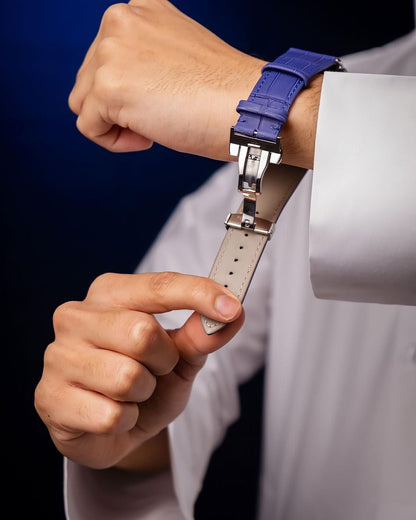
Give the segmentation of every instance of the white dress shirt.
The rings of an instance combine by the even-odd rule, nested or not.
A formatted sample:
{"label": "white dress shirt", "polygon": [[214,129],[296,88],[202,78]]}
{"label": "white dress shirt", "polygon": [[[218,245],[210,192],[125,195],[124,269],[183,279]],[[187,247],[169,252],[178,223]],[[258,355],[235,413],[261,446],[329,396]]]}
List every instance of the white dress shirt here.
{"label": "white dress shirt", "polygon": [[[197,376],[187,408],[169,427],[173,472],[144,479],[113,470],[93,471],[66,460],[66,506],[68,519],[169,520],[193,519],[193,510],[211,455],[239,413],[238,385],[250,378],[264,363],[266,368],[259,520],[416,520],[416,212],[416,78],[408,77],[416,74],[416,31],[387,46],[344,59],[348,70],[366,74],[325,73],[319,116],[314,173],[308,172],[281,215],[246,298],[246,321],[242,330],[227,346],[209,357],[204,369]],[[221,219],[238,205],[236,165],[224,166],[194,194],[184,198],[138,269],[145,271],[171,270],[207,275],[224,233]],[[166,327],[178,327],[189,313],[176,311],[159,317]]]}

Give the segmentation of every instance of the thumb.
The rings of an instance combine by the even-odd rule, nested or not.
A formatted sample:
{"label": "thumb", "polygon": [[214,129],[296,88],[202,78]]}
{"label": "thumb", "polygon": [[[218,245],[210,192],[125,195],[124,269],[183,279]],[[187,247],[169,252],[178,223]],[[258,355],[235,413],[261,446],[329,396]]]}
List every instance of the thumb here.
{"label": "thumb", "polygon": [[220,331],[212,335],[207,335],[204,330],[201,323],[200,314],[194,312],[182,327],[178,329],[168,331],[168,333],[175,343],[181,358],[198,371],[202,367],[206,359],[207,355],[217,350],[229,342],[241,328],[244,322],[244,311],[241,307],[241,311],[236,319],[228,324]]}

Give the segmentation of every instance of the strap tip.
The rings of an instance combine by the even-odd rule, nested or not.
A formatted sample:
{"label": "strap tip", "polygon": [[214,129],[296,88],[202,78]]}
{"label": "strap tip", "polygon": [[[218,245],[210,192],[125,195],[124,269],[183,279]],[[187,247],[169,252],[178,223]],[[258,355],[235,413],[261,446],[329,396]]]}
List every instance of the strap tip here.
{"label": "strap tip", "polygon": [[206,317],[205,316],[201,316],[201,323],[205,333],[208,335],[211,335],[223,329],[227,324],[222,322],[217,321]]}

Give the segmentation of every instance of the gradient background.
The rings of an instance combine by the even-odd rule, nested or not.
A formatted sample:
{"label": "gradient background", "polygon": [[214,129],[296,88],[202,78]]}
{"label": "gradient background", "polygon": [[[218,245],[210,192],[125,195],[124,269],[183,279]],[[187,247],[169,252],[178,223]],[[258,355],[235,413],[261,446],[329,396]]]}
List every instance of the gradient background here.
{"label": "gradient background", "polygon": [[[179,154],[155,145],[150,151],[120,155],[111,154],[85,139],[75,128],[75,118],[67,106],[67,98],[84,55],[96,32],[103,12],[113,2],[93,0],[75,0],[71,2],[14,0],[2,3],[0,9],[0,75],[1,218],[2,300],[2,472],[7,482],[2,506],[14,518],[62,519],[62,461],[33,407],[33,392],[41,373],[44,347],[53,339],[51,319],[54,308],[65,301],[83,298],[91,281],[104,271],[132,272],[181,196],[195,189],[219,165],[214,161]],[[339,55],[382,44],[411,30],[413,26],[413,0],[396,0],[393,5],[386,1],[353,0],[343,4],[321,0],[265,1],[230,0],[198,2],[179,0],[174,4],[240,49],[269,60],[292,46]],[[237,519],[253,518],[258,463],[262,378],[262,372],[241,389],[243,408],[242,419],[233,426],[223,446],[215,455],[197,506],[197,519]],[[150,209],[156,199],[157,213]]]}

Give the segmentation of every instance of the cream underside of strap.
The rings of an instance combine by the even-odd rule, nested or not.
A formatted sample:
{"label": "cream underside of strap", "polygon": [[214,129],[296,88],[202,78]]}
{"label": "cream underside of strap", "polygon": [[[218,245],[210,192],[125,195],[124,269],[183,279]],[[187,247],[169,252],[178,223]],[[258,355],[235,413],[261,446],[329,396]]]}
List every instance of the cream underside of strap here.
{"label": "cream underside of strap", "polygon": [[[243,302],[249,286],[261,256],[268,241],[268,235],[263,235],[246,228],[238,229],[229,227],[227,231],[212,268],[209,277],[228,288]],[[305,174],[306,170],[300,168],[284,165],[269,165],[263,179],[262,193],[258,198],[255,216],[276,223],[285,205]],[[206,333],[210,335],[222,329],[226,324],[201,316],[202,325]],[[241,213],[242,205],[237,211]]]}

